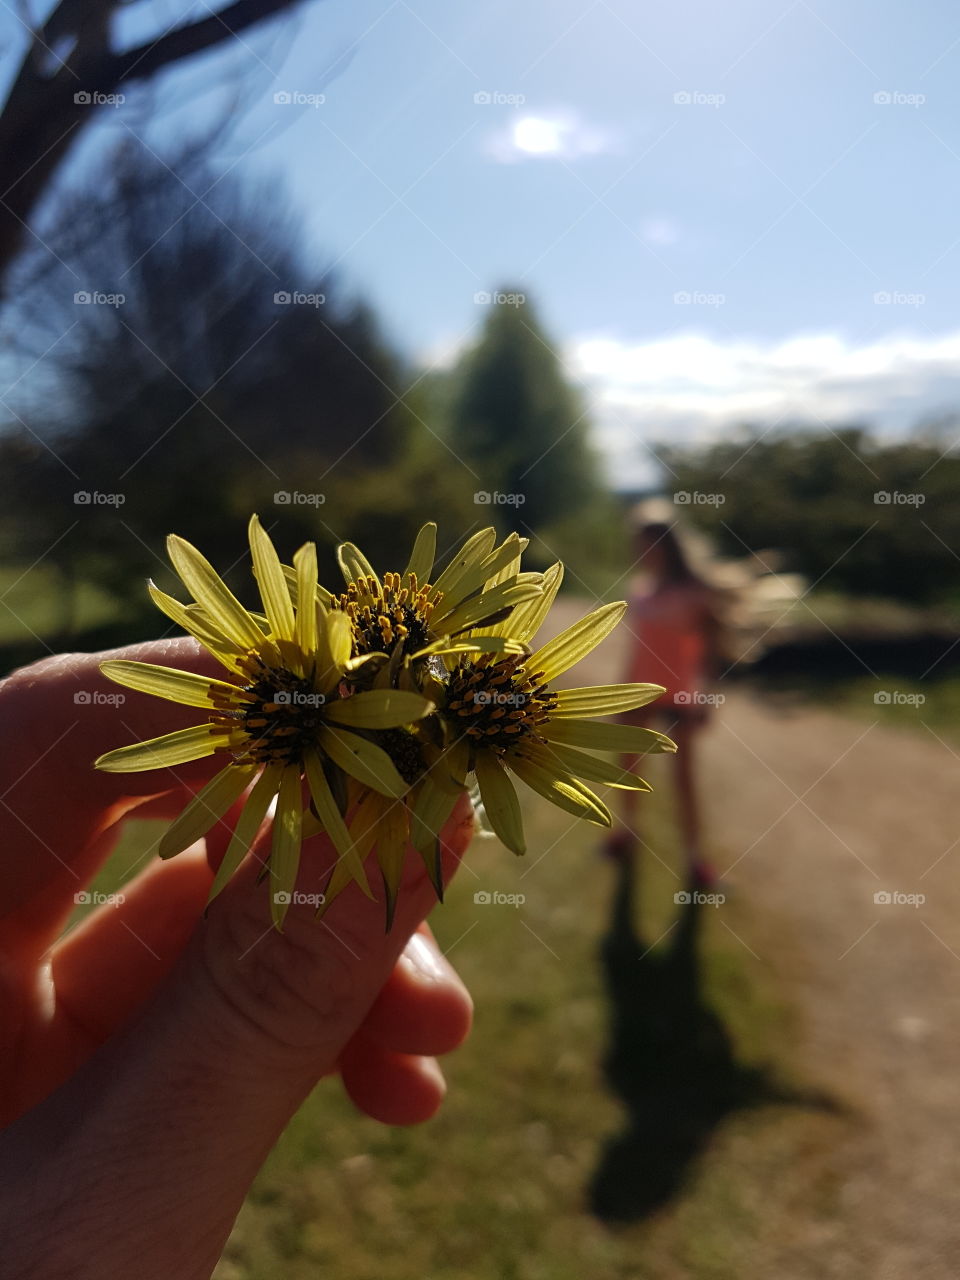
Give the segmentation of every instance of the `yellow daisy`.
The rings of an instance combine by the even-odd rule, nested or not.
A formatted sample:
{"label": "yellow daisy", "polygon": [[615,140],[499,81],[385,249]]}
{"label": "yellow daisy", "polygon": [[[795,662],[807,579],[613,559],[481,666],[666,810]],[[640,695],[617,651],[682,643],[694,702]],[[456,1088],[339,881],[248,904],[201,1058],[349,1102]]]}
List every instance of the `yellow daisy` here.
{"label": "yellow daisy", "polygon": [[330,594],[326,604],[347,614],[354,628],[354,656],[382,653],[400,658],[419,659],[432,654],[471,651],[518,652],[521,648],[506,631],[490,636],[490,628],[507,620],[515,607],[540,595],[542,574],[519,572],[519,559],[529,541],[511,533],[498,547],[494,527],[484,528],[467,540],[444,570],[433,580],[438,526],[431,522],[421,527],[404,572],[390,571],[379,577],[361,551],[352,543],[340,544],[337,554],[346,589],[338,595]]}
{"label": "yellow daisy", "polygon": [[294,557],[296,606],[271,540],[255,515],[248,526],[253,565],[263,605],[262,616],[247,611],[194,546],[175,535],[168,540],[170,559],[195,603],[185,606],[150,585],[153,600],[218,658],[228,673],[224,680],[133,661],[113,660],[102,663],[104,673],[119,684],[208,712],[205,723],[105,753],[95,766],[111,772],[131,772],[181,764],[221,752],[231,761],[193,798],[161,839],[160,856],[172,857],[208,831],[247,790],[251,788],[211,890],[211,900],[239,866],[276,798],[269,866],[272,919],[281,928],[296,880],[306,807],[308,828],[312,810],[341,856],[339,864],[371,896],[361,858],[344,819],[349,779],[396,801],[410,787],[386,751],[371,738],[377,732],[410,724],[433,711],[433,703],[414,691],[385,688],[354,692],[368,658],[354,655],[354,630],[347,614],[324,603],[318,589],[316,548],[308,542]]}
{"label": "yellow daisy", "polygon": [[[665,690],[655,684],[623,684],[556,690],[551,683],[594,649],[616,627],[626,608],[625,601],[600,607],[527,656],[459,656],[446,681],[437,681],[423,688],[437,703],[454,778],[464,778],[474,770],[486,814],[499,839],[518,855],[526,852],[521,809],[511,773],[558,807],[600,825],[611,826],[611,812],[583,780],[624,789],[650,791],[648,783],[591,752],[643,753],[676,751],[675,743],[663,734],[646,728],[592,719],[634,709],[657,699]],[[559,563],[544,575],[543,595],[516,608],[508,624],[513,639],[528,643],[541,627],[563,578]]]}

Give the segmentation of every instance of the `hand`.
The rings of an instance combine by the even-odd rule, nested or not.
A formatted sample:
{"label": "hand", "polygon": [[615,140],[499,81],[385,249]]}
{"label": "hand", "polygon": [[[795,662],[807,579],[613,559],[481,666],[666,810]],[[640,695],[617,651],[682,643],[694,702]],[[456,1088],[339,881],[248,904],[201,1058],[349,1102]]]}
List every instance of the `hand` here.
{"label": "hand", "polygon": [[[196,714],[174,704],[131,693],[119,707],[103,699],[118,692],[97,669],[103,655],[65,655],[26,668],[0,684],[0,798],[5,829],[0,856],[0,902],[0,1106],[7,1128],[0,1138],[4,1277],[37,1280],[135,1275],[142,1280],[208,1280],[254,1175],[285,1125],[320,1077],[339,1069],[349,1095],[370,1116],[397,1125],[432,1116],[443,1098],[443,1080],[433,1056],[454,1049],[469,1031],[470,998],[422,922],[435,901],[422,861],[410,851],[392,932],[385,935],[382,903],[371,903],[352,885],[318,923],[312,905],[292,905],[282,936],[271,929],[266,884],[257,885],[258,848],[203,916],[214,865],[225,849],[231,814],[199,845],[166,863],[155,861],[124,887],[122,904],[102,906],[61,942],[57,940],[80,892],[111,850],[125,816],[173,816],[222,763],[215,759],[136,775],[94,772],[91,760],[107,749],[194,723]],[[190,640],[137,645],[115,655],[214,673],[215,666]],[[334,855],[324,836],[305,841],[298,890],[319,893]],[[470,839],[473,818],[464,799],[443,832],[445,879],[449,878]]]}

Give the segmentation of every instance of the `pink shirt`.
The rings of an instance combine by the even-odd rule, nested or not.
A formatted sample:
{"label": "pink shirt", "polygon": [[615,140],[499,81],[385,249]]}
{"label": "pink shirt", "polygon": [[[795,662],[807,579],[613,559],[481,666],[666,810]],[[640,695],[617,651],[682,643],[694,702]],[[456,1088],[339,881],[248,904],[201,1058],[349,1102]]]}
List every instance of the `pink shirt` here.
{"label": "pink shirt", "polygon": [[674,585],[631,597],[625,623],[632,637],[627,678],[629,682],[662,684],[668,691],[655,705],[690,705],[695,701],[691,695],[707,693],[710,681],[708,675],[709,664],[708,639],[704,621],[704,603],[700,591],[685,585]]}

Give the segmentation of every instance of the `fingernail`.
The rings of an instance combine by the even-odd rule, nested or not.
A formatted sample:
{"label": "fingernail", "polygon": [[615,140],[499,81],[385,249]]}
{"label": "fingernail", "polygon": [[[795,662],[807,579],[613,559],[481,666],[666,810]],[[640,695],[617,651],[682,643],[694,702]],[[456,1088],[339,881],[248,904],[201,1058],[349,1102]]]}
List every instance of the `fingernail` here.
{"label": "fingernail", "polygon": [[449,977],[449,968],[433,944],[421,934],[415,933],[409,940],[403,953],[406,960],[419,976],[435,982],[446,981]]}

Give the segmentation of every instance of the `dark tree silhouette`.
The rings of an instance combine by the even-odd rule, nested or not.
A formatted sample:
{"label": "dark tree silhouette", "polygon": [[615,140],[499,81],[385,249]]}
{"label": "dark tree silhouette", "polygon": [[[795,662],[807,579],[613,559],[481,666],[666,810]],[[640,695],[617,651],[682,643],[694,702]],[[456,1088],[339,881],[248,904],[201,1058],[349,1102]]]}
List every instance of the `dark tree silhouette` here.
{"label": "dark tree silhouette", "polygon": [[[131,86],[152,81],[165,70],[232,41],[246,51],[246,46],[236,37],[297,6],[299,0],[234,0],[216,11],[207,7],[202,18],[168,28],[169,17],[145,0],[60,0],[44,18],[32,19],[22,4],[19,27],[10,17],[10,32],[14,39],[26,30],[25,48],[14,72],[0,118],[0,281],[27,238],[27,226],[62,163],[96,116],[97,105]],[[154,32],[140,44],[117,48],[115,41],[118,14],[134,5]]]}

